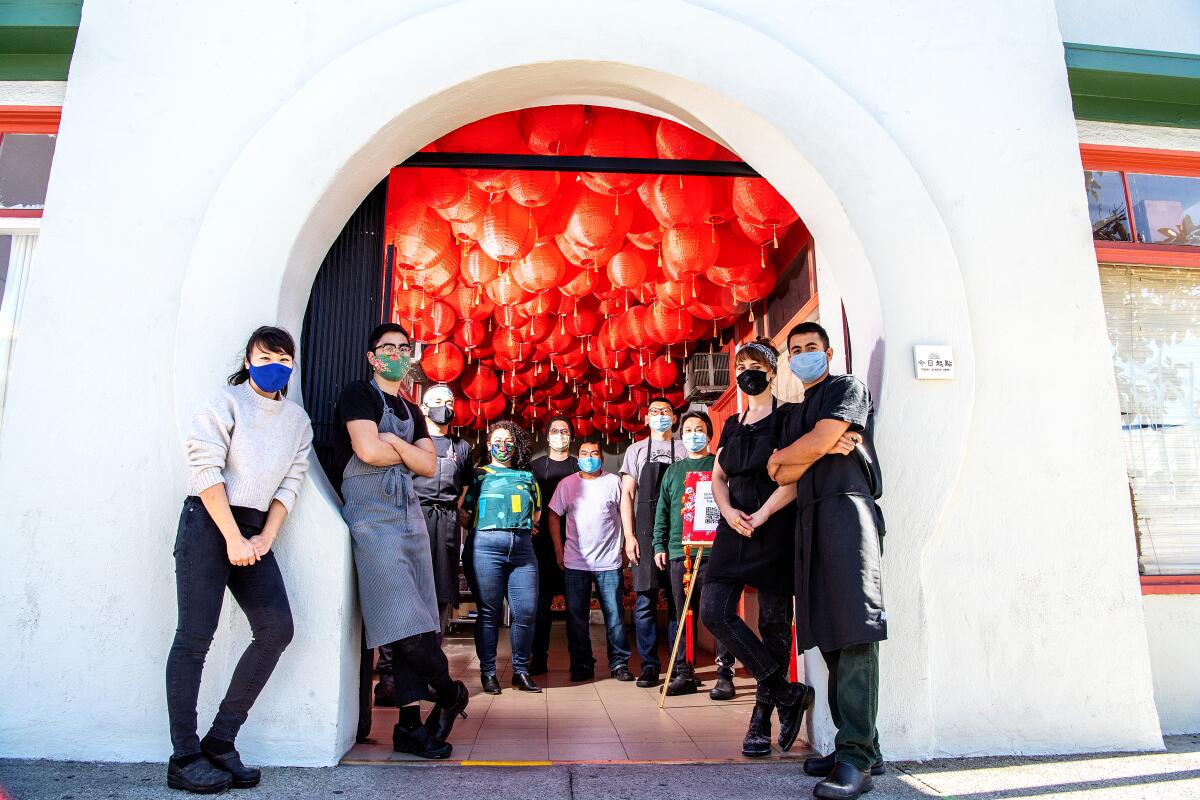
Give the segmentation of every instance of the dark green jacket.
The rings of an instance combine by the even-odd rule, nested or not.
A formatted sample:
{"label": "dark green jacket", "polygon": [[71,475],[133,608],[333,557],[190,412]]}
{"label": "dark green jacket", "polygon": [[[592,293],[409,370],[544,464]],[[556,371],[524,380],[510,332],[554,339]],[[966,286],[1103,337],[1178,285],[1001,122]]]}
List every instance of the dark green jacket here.
{"label": "dark green jacket", "polygon": [[662,480],[656,510],[656,516],[653,534],[654,553],[667,553],[670,559],[684,558],[682,539],[683,526],[682,515],[682,505],[687,473],[712,471],[715,461],[715,456],[709,455],[702,458],[685,458],[672,464],[665,473]]}

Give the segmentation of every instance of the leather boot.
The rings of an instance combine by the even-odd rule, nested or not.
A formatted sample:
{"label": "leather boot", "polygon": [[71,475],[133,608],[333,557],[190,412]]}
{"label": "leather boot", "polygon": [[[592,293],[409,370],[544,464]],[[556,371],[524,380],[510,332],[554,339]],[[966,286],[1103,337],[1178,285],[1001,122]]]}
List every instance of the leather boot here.
{"label": "leather boot", "polygon": [[[831,752],[828,756],[812,757],[805,759],[803,767],[806,774],[815,777],[828,777],[836,764],[836,752]],[[872,776],[882,776],[885,772],[885,766],[882,759],[877,759],[870,770]]]}
{"label": "leather boot", "polygon": [[481,675],[481,685],[484,692],[489,694],[498,695],[502,693],[500,684],[495,674]]}
{"label": "leather boot", "polygon": [[469,693],[465,685],[460,681],[455,682],[457,693],[455,701],[450,706],[435,705],[424,723],[424,727],[429,734],[431,740],[438,742],[444,742],[449,738],[456,720],[459,716],[466,719],[465,709],[469,702]]}
{"label": "leather boot", "polygon": [[222,753],[218,753],[206,736],[201,742],[201,751],[212,765],[225,772],[230,774],[232,788],[250,788],[258,785],[261,779],[261,770],[245,766],[240,759],[240,755],[236,749],[228,750]]}
{"label": "leather boot", "polygon": [[690,665],[684,665],[677,670],[673,675],[666,691],[667,696],[677,696],[696,693],[697,689],[697,682],[694,676],[694,668]]}
{"label": "leather boot", "polygon": [[802,724],[804,712],[812,705],[815,694],[811,687],[803,683],[794,682],[785,684],[787,689],[760,687],[760,696],[774,704],[779,716],[779,746],[785,752],[789,750],[798,736]]}
{"label": "leather boot", "polygon": [[736,691],[731,678],[718,675],[715,685],[710,689],[709,694],[710,699],[717,701],[726,701],[736,698]]}
{"label": "leather boot", "polygon": [[204,794],[223,792],[231,786],[232,780],[231,775],[215,766],[202,756],[197,760],[182,766],[173,758],[168,762],[167,775],[167,784],[169,788]]}
{"label": "leather boot", "polygon": [[452,745],[442,740],[438,740],[431,737],[428,730],[423,726],[407,729],[400,725],[395,725],[393,732],[393,751],[408,753],[427,759],[444,759],[450,756],[452,752]]}
{"label": "leather boot", "polygon": [[815,785],[813,792],[814,796],[834,800],[854,800],[873,788],[872,778],[869,772],[863,771],[846,762],[837,762],[829,776]]}
{"label": "leather boot", "polygon": [[759,701],[755,704],[746,734],[743,741],[742,753],[744,757],[757,758],[769,756],[771,752],[771,715],[774,707],[768,702]]}
{"label": "leather boot", "polygon": [[513,673],[511,682],[513,687],[523,692],[541,693],[542,689],[533,680],[528,673]]}
{"label": "leather boot", "polygon": [[388,672],[380,675],[379,679],[374,689],[374,705],[378,707],[396,707],[395,681],[393,673]]}

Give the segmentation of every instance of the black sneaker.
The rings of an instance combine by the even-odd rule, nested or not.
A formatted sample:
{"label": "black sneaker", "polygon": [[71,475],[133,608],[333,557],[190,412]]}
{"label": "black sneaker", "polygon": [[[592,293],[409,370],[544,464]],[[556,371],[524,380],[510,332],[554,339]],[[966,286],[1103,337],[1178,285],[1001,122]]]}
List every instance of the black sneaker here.
{"label": "black sneaker", "polygon": [[232,778],[230,774],[218,768],[203,756],[181,767],[173,758],[168,762],[167,775],[167,784],[169,788],[204,794],[211,794],[226,791],[232,784]]}
{"label": "black sneaker", "polygon": [[698,683],[691,673],[686,671],[681,671],[681,673],[673,676],[667,687],[666,692],[667,696],[678,696],[696,693],[698,688]]}
{"label": "black sneaker", "polygon": [[610,676],[614,679],[621,682],[630,682],[635,680],[634,676],[627,666],[622,666],[610,671]]}
{"label": "black sneaker", "polygon": [[641,672],[636,682],[636,686],[642,688],[656,687],[659,684],[660,676],[659,670],[649,666],[642,668]]}

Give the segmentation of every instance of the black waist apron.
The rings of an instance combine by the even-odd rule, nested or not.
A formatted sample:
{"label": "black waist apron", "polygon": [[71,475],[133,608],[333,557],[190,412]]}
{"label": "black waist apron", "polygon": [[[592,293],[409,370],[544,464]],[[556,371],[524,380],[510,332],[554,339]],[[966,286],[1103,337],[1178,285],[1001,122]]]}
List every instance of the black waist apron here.
{"label": "black waist apron", "polygon": [[[652,443],[647,446],[646,462],[640,471],[638,479],[637,502],[635,508],[635,534],[639,548],[639,563],[631,566],[633,592],[642,592],[654,588],[670,590],[669,572],[656,568],[654,561],[653,532],[658,498],[663,477],[670,464],[652,460],[653,451]],[[675,447],[673,440],[670,444],[670,457],[674,459]]]}
{"label": "black waist apron", "polygon": [[[798,484],[797,504],[799,509],[796,532],[796,623],[798,646],[803,651],[817,646],[823,651],[838,650],[848,646],[886,640],[887,630],[882,588],[882,514],[875,501],[880,493],[874,465],[873,444],[868,430],[862,433],[872,461],[869,465],[861,449],[846,456],[828,455],[814,463]],[[825,388],[822,383],[805,399],[803,429],[806,433],[814,428],[821,404],[817,395]],[[846,459],[836,464],[821,464],[828,459]]]}
{"label": "black waist apron", "polygon": [[[794,564],[793,545],[795,530],[796,508],[790,503],[773,515],[748,538],[736,533],[722,517],[719,523],[707,569],[706,581],[721,580],[743,583],[764,591],[789,595],[794,591],[793,568]],[[777,402],[773,400],[772,414],[748,426],[740,421],[738,435],[730,438],[717,459],[726,475],[731,506],[748,514],[760,509],[778,486],[769,476],[766,469],[769,458],[778,446],[780,415],[776,414]]]}

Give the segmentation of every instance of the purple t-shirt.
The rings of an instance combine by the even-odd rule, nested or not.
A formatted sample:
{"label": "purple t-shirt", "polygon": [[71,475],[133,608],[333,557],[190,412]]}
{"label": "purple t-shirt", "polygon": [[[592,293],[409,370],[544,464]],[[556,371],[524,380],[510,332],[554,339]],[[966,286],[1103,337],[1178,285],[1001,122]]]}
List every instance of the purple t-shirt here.
{"label": "purple t-shirt", "polygon": [[564,566],[568,569],[597,572],[620,569],[622,565],[623,538],[620,509],[621,485],[619,475],[607,473],[585,481],[577,471],[560,482],[550,503],[550,510],[565,518],[564,549]]}

